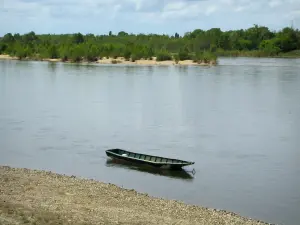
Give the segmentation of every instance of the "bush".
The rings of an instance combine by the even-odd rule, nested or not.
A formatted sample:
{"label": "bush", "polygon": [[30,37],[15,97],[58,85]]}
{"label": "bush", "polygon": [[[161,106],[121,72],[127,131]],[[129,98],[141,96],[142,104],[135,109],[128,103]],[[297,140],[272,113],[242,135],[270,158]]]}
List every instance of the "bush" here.
{"label": "bush", "polygon": [[179,56],[180,55],[176,54],[174,56],[175,63],[178,64],[179,60]]}
{"label": "bush", "polygon": [[98,50],[96,46],[91,46],[86,53],[86,57],[87,61],[92,62],[97,61],[98,59],[98,54],[99,56]]}
{"label": "bush", "polygon": [[125,50],[124,55],[125,60],[128,61],[130,60],[131,56],[131,52],[129,50]]}
{"label": "bush", "polygon": [[75,47],[74,47],[71,52],[71,58],[72,62],[80,62],[82,59],[83,54],[84,56],[84,52],[81,46],[79,45]]}
{"label": "bush", "polygon": [[192,58],[187,51],[180,51],[178,54],[178,59],[181,60],[190,60]]}
{"label": "bush", "polygon": [[27,56],[25,50],[21,47],[22,48],[18,48],[16,51],[16,55],[18,58],[19,59],[27,58],[25,57]]}
{"label": "bush", "polygon": [[206,51],[204,52],[197,52],[193,58],[193,62],[200,63],[205,63],[216,62],[217,58],[217,56],[211,52]]}
{"label": "bush", "polygon": [[114,64],[120,63],[121,61],[113,59],[112,61],[111,59],[111,63]]}
{"label": "bush", "polygon": [[56,47],[56,46],[53,45],[48,48],[48,52],[49,58],[54,59],[58,58],[59,56],[58,51]]}
{"label": "bush", "polygon": [[172,56],[169,54],[171,53],[169,53],[165,51],[166,52],[161,52],[157,54],[156,62],[157,61],[163,61],[172,60]]}
{"label": "bush", "polygon": [[132,62],[136,62],[134,61],[138,60],[138,58],[136,54],[131,54],[131,58],[130,56]]}
{"label": "bush", "polygon": [[8,46],[6,45],[8,44],[0,43],[0,54],[4,53]]}

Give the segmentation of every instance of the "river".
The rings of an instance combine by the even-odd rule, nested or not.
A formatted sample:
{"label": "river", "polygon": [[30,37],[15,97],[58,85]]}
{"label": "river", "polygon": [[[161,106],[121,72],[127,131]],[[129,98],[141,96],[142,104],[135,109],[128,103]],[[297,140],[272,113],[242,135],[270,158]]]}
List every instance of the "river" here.
{"label": "river", "polygon": [[[0,61],[0,165],[50,170],[55,172],[91,178],[148,193],[153,196],[181,200],[187,203],[232,211],[245,216],[279,224],[295,225],[300,223],[300,59],[237,58],[220,58],[218,66],[210,67],[186,66],[81,65],[58,63],[4,60]],[[133,151],[187,160],[195,161],[194,165],[186,168],[187,173],[157,173],[108,161],[104,151],[110,148],[121,148]],[[197,173],[189,173],[193,168]]]}

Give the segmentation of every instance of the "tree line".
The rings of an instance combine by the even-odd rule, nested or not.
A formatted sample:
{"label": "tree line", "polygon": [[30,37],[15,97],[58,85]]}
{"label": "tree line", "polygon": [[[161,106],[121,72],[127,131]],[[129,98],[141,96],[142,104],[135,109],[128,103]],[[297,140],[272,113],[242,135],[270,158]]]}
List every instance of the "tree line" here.
{"label": "tree line", "polygon": [[39,59],[48,58],[56,59],[60,58],[64,61],[70,60],[74,62],[78,62],[83,60],[90,61],[95,61],[104,57],[111,58],[124,57],[126,60],[151,59],[155,56],[157,61],[170,60],[186,60],[191,59],[195,61],[205,61],[216,60],[219,55],[232,55],[275,56],[300,49],[300,30],[287,27],[279,31],[271,31],[268,27],[255,25],[247,29],[223,31],[219,28],[214,28],[207,30],[196,29],[181,36],[177,33],[173,35],[143,34],[131,34],[121,31],[115,35],[111,32],[105,35],[83,34],[79,33],[71,34],[42,34],[38,35],[32,31],[23,35],[8,33],[0,38],[0,54],[8,54],[12,56],[16,56],[21,59],[26,57]]}

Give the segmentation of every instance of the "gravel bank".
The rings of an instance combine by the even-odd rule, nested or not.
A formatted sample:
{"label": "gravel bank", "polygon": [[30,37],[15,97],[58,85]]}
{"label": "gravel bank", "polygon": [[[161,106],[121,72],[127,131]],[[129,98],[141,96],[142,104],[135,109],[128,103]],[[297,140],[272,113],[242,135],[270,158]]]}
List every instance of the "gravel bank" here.
{"label": "gravel bank", "polygon": [[195,224],[199,225],[218,224],[240,224],[247,225],[268,224],[266,223],[241,217],[233,213],[204,208],[185,204],[177,201],[160,199],[151,197],[146,194],[140,194],[133,190],[126,190],[111,184],[102,183],[97,181],[61,175],[50,172],[25,169],[13,168],[5,166],[0,166],[0,224],[6,225],[17,224],[101,224],[109,225],[112,224],[129,224],[133,225],[138,224]]}

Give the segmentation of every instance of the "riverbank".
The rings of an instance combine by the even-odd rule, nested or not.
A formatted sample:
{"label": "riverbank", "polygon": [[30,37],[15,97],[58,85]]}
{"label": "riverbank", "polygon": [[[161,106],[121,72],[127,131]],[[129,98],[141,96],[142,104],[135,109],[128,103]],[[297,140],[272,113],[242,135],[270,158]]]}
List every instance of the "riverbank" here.
{"label": "riverbank", "polygon": [[19,224],[101,224],[107,225],[112,224],[203,224],[238,224],[249,225],[268,224],[263,222],[245,218],[233,213],[184,204],[184,203],[172,200],[167,200],[151,197],[146,194],[142,194],[132,190],[123,189],[112,184],[108,184],[92,180],[56,174],[51,172],[9,167],[5,166],[0,166],[0,224],[6,225]]}
{"label": "riverbank", "polygon": [[[143,65],[147,66],[152,65],[163,65],[167,66],[176,65],[181,65],[192,66],[190,65],[199,66],[212,66],[217,64],[217,61],[213,60],[207,63],[201,62],[199,63],[192,60],[175,61],[175,60],[156,61],[156,57],[155,57],[151,60],[148,59],[146,60],[143,59],[134,61],[134,62],[126,60],[122,57],[117,57],[119,58],[103,58],[93,62],[91,63],[108,64],[114,64],[135,65]],[[61,59],[38,59],[26,58],[21,60],[40,61],[59,62],[63,62]],[[20,60],[16,57],[13,57],[8,55],[0,55],[0,59],[7,60]],[[85,61],[81,61],[83,62],[78,62],[81,63],[88,63]],[[69,62],[70,64],[70,61],[65,61],[65,62]]]}

